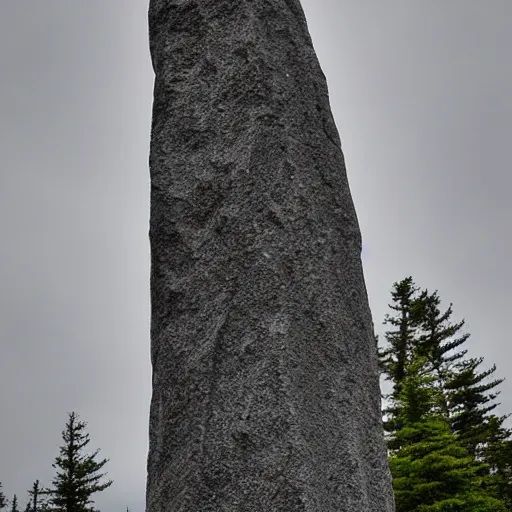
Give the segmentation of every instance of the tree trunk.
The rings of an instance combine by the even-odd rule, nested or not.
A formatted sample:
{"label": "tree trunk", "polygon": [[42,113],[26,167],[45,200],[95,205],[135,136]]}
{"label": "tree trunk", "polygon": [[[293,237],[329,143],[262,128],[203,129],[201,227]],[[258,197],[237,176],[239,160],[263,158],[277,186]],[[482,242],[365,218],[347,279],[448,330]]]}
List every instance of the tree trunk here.
{"label": "tree trunk", "polygon": [[382,426],[376,348],[360,258],[361,237],[347,179],[339,138],[330,109],[326,81],[317,60],[299,0],[151,0],[149,14],[151,55],[156,76],[150,158],[151,190],[150,240],[151,246],[151,353],[153,373],[147,491],[147,512],[297,512],[387,512],[395,510]]}

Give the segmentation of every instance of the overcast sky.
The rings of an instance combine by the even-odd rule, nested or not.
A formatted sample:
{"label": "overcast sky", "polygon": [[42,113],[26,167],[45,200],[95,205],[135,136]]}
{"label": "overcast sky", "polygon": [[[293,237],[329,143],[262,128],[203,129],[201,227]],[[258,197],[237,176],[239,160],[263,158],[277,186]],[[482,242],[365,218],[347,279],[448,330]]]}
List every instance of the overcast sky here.
{"label": "overcast sky", "polygon": [[[4,0],[0,4],[0,224],[2,249],[0,253],[0,479],[9,498],[16,492],[24,509],[27,490],[36,478],[49,485],[68,410],[75,410],[88,425],[92,448],[111,460],[106,468],[115,483],[97,496],[96,505],[104,512],[124,512],[126,504],[135,512],[144,511],[148,420],[150,393],[149,332],[148,152],[153,78],[147,42],[147,0],[50,0],[31,2]],[[511,0],[303,0],[313,40],[329,85],[331,102],[342,140],[349,177],[363,235],[365,275],[377,332],[381,332],[392,283],[411,274],[420,286],[438,290],[446,306],[453,301],[455,319],[467,319],[469,356],[484,356],[486,368],[497,362],[497,375],[508,379],[501,386],[501,413],[512,412],[509,326],[512,307],[511,172],[509,167],[512,138]]]}

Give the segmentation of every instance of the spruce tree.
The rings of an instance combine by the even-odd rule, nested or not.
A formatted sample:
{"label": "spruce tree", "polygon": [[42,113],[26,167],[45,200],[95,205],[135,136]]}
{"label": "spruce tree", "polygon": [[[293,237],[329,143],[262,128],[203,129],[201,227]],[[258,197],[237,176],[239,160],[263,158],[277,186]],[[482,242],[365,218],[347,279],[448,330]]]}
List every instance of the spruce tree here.
{"label": "spruce tree", "polygon": [[[489,382],[482,382],[496,371],[496,366],[485,372],[477,373],[477,368],[482,362],[483,358],[464,360],[467,350],[457,350],[471,335],[460,332],[465,324],[465,320],[455,323],[450,322],[453,311],[452,303],[444,313],[440,308],[440,299],[437,290],[431,294],[427,290],[420,291],[410,277],[394,284],[391,308],[399,313],[394,316],[386,315],[385,324],[390,324],[396,328],[385,333],[387,347],[379,352],[381,372],[394,383],[394,392],[390,395],[396,397],[405,374],[405,365],[412,360],[414,352],[427,359],[427,367],[435,377],[435,384],[441,391],[439,406],[442,412],[449,421],[451,430],[459,435],[474,457],[478,456],[479,446],[484,443],[488,432],[486,425],[486,415],[498,405],[494,401],[499,393],[488,393],[504,380],[498,379]],[[389,416],[384,425],[389,433],[399,426],[396,424],[398,413],[395,406],[383,411]]]}
{"label": "spruce tree", "polygon": [[16,494],[15,493],[11,502],[11,512],[20,512],[18,506],[18,499]]}
{"label": "spruce tree", "polygon": [[411,276],[401,281],[394,283],[392,293],[392,303],[388,306],[397,313],[394,317],[386,313],[384,324],[390,324],[393,328],[385,333],[385,338],[389,346],[385,349],[379,350],[380,366],[387,380],[391,380],[394,385],[394,393],[398,394],[402,381],[405,377],[405,369],[408,362],[410,362],[410,354],[411,348],[414,342],[417,328],[416,311],[416,303],[415,296],[418,290],[413,281]]}
{"label": "spruce tree", "polygon": [[487,420],[489,434],[485,444],[482,449],[482,459],[490,466],[488,482],[489,491],[495,496],[502,500],[507,506],[508,510],[512,511],[512,433],[511,429],[504,427],[502,417],[491,415]]}
{"label": "spruce tree", "polygon": [[490,369],[483,371],[477,370],[483,362],[483,358],[464,359],[467,350],[453,352],[469,338],[469,334],[459,334],[465,322],[451,323],[452,305],[442,314],[440,308],[440,300],[437,291],[430,295],[426,290],[419,301],[422,308],[420,325],[421,333],[418,340],[418,354],[427,356],[429,367],[437,379],[437,384],[443,391],[442,405],[445,417],[448,418],[451,431],[458,436],[459,441],[474,459],[487,463],[489,469],[486,473],[485,483],[494,496],[509,504],[512,496],[512,483],[511,476],[512,459],[510,455],[510,431],[501,426],[509,415],[499,416],[488,416],[499,404],[496,400],[500,392],[495,390],[505,379],[490,379],[496,370],[495,363]]}
{"label": "spruce tree", "polygon": [[[386,347],[378,350],[380,372],[385,378],[393,383],[393,392],[388,395],[381,395],[385,399],[391,399],[390,405],[382,411],[387,416],[383,422],[385,431],[389,434],[399,428],[399,403],[396,399],[401,389],[402,383],[406,375],[406,367],[411,362],[412,350],[416,342],[419,323],[418,312],[422,310],[418,301],[418,289],[413,281],[412,277],[407,277],[401,281],[395,282],[391,293],[392,301],[389,307],[397,313],[393,316],[387,313],[383,324],[390,325],[390,329],[385,332]],[[375,340],[378,344],[378,336]]]}
{"label": "spruce tree", "polygon": [[450,511],[467,512],[503,512],[507,510],[503,502],[490,496],[483,485],[486,465],[475,461],[451,431],[447,420],[437,409],[441,396],[440,390],[434,386],[434,379],[426,368],[426,358],[420,357],[406,365],[407,372],[398,395],[394,400],[400,402],[399,413],[402,427],[395,433],[389,444],[391,452],[390,463],[393,479],[397,512],[446,512]]}
{"label": "spruce tree", "polygon": [[3,486],[1,482],[0,483],[0,510],[1,510],[7,506],[8,501],[5,495],[2,490]]}
{"label": "spruce tree", "polygon": [[486,470],[482,472],[483,483],[494,496],[507,503],[512,502],[512,459],[510,447],[510,431],[501,427],[507,416],[488,416],[499,405],[495,401],[499,394],[495,389],[504,379],[488,380],[496,370],[496,365],[485,371],[477,371],[484,358],[464,359],[467,352],[461,345],[469,338],[469,334],[461,332],[465,321],[452,323],[453,306],[442,312],[438,292],[430,293],[426,289],[420,292],[410,277],[395,284],[392,294],[393,302],[390,307],[398,313],[393,317],[387,314],[385,322],[395,328],[386,332],[387,348],[379,351],[381,372],[394,383],[394,391],[386,398],[391,398],[391,404],[382,412],[388,416],[384,423],[389,439],[398,431],[404,427],[403,416],[400,411],[401,403],[397,398],[407,374],[407,366],[417,358],[424,358],[425,370],[432,379],[431,384],[436,390],[437,399],[431,410],[443,416],[448,423],[451,433],[456,435],[459,443],[466,449],[473,460],[487,463]]}
{"label": "spruce tree", "polygon": [[494,402],[501,392],[487,393],[502,383],[504,379],[498,379],[485,383],[484,381],[496,371],[496,365],[485,371],[478,373],[477,368],[483,362],[483,358],[472,358],[458,363],[456,371],[447,386],[447,392],[450,397],[451,421],[452,430],[459,435],[464,444],[474,457],[479,457],[482,453],[482,447],[487,441],[491,433],[496,427],[496,421],[500,426],[508,416],[494,417],[493,424],[489,423],[488,413],[494,410],[499,404]]}
{"label": "spruce tree", "polygon": [[99,452],[99,448],[91,455],[83,454],[84,449],[90,443],[89,434],[84,431],[87,424],[78,420],[78,416],[73,412],[71,412],[62,435],[65,444],[60,449],[60,455],[56,457],[55,463],[51,465],[59,471],[52,482],[53,487],[43,492],[50,496],[51,509],[61,512],[93,512],[94,508],[89,505],[95,502],[90,498],[94,493],[102,491],[112,484],[112,480],[101,482],[102,478],[106,475],[98,473],[109,460],[95,461],[96,456]]}
{"label": "spruce tree", "polygon": [[[440,309],[441,300],[437,290],[431,294],[427,290],[423,290],[417,300],[417,317],[421,332],[418,341],[419,355],[424,355],[427,359],[431,366],[439,376],[444,377],[443,370],[448,365],[464,357],[467,353],[467,349],[455,353],[448,356],[447,354],[460,346],[467,341],[470,335],[466,333],[463,334],[459,332],[465,325],[465,319],[455,324],[450,323],[453,312],[453,304],[451,304],[443,314]],[[454,339],[457,334],[460,337]]]}
{"label": "spruce tree", "polygon": [[[450,403],[447,391],[447,384],[451,379],[453,365],[467,354],[467,350],[451,353],[469,338],[469,333],[459,334],[460,329],[466,324],[464,320],[455,324],[450,323],[450,319],[453,312],[451,304],[443,314],[440,309],[440,299],[437,290],[431,294],[427,290],[423,290],[418,300],[418,320],[419,326],[418,337],[415,343],[415,348],[419,356],[425,356],[428,362],[428,366],[435,376],[437,385],[442,392],[441,409],[447,419],[451,417]],[[457,334],[460,337],[454,338]]]}
{"label": "spruce tree", "polygon": [[41,488],[39,480],[36,480],[33,484],[31,489],[27,490],[30,497],[30,508],[31,512],[41,512],[49,507],[46,502],[44,490]]}
{"label": "spruce tree", "polygon": [[418,300],[420,324],[419,336],[415,345],[419,355],[427,358],[430,369],[436,377],[437,386],[442,390],[443,398],[441,404],[444,415],[449,420],[452,432],[458,434],[466,447],[474,457],[478,457],[478,447],[487,437],[486,414],[499,405],[493,402],[500,393],[486,394],[501,383],[504,379],[499,379],[483,384],[482,381],[494,373],[496,366],[485,372],[479,373],[475,370],[483,362],[483,358],[464,360],[467,350],[453,352],[468,340],[469,333],[459,333],[465,324],[464,320],[457,323],[451,323],[452,303],[443,314],[440,309],[440,299],[437,290],[431,295],[425,289]]}

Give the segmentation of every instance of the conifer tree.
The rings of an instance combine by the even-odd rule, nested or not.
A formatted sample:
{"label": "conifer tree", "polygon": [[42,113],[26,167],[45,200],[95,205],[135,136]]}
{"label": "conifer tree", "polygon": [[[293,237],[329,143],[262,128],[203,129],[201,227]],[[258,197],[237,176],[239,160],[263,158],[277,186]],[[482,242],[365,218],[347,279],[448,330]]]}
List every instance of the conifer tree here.
{"label": "conifer tree", "polygon": [[452,378],[447,384],[447,392],[450,398],[451,426],[453,431],[459,435],[461,440],[473,456],[477,457],[481,456],[482,448],[497,425],[500,426],[508,416],[494,417],[493,423],[489,423],[488,413],[494,410],[499,404],[493,403],[501,392],[487,393],[502,383],[504,379],[497,379],[486,383],[482,382],[496,371],[496,365],[481,373],[477,373],[477,367],[483,362],[483,358],[472,358],[458,363],[457,370]]}
{"label": "conifer tree", "polygon": [[451,431],[458,436],[459,441],[474,459],[487,463],[488,467],[484,481],[493,495],[506,503],[510,503],[512,496],[512,482],[511,477],[512,459],[509,448],[511,431],[501,427],[509,415],[499,416],[488,416],[499,404],[496,400],[500,392],[494,390],[504,379],[489,379],[496,370],[496,365],[485,371],[478,371],[479,366],[483,363],[483,358],[464,359],[468,350],[452,353],[469,338],[469,334],[458,333],[464,325],[464,320],[456,324],[451,323],[452,303],[445,313],[440,312],[440,300],[437,291],[430,295],[425,291],[420,302],[423,309],[420,322],[421,332],[418,341],[418,353],[424,355],[428,358],[430,368],[437,379],[437,384],[443,391],[442,405],[445,417],[448,418]]}
{"label": "conifer tree", "polygon": [[99,448],[91,456],[83,453],[90,440],[89,434],[85,432],[86,423],[79,421],[77,415],[73,412],[69,414],[69,418],[62,436],[65,444],[60,449],[60,455],[56,457],[55,463],[51,465],[59,471],[52,482],[53,487],[44,491],[44,494],[50,495],[51,509],[61,512],[93,512],[94,508],[89,505],[95,502],[90,498],[94,493],[102,491],[112,484],[112,480],[100,482],[106,474],[98,473],[109,460],[95,461]]}
{"label": "conifer tree", "polygon": [[405,377],[405,369],[408,362],[410,362],[410,354],[415,338],[417,327],[417,321],[415,314],[417,310],[415,296],[418,290],[413,281],[411,276],[401,281],[394,283],[392,293],[392,303],[388,305],[392,310],[396,311],[398,315],[392,316],[386,313],[384,324],[390,324],[393,328],[385,333],[385,337],[389,346],[385,349],[379,350],[379,356],[381,368],[387,379],[392,381],[394,385],[394,393],[398,394],[402,381]]}
{"label": "conifer tree", "polygon": [[11,502],[11,512],[20,512],[18,506],[18,499],[16,494],[15,493]]}
{"label": "conifer tree", "polygon": [[467,350],[451,353],[469,338],[469,334],[465,333],[454,339],[464,325],[465,321],[454,324],[450,323],[452,312],[452,303],[443,314],[440,309],[440,299],[437,290],[431,294],[427,290],[423,290],[418,300],[418,313],[419,335],[414,345],[419,356],[425,356],[428,362],[428,366],[436,378],[436,384],[442,392],[441,409],[447,420],[451,417],[450,402],[447,391],[447,385],[451,378],[453,365],[467,354]]}
{"label": "conifer tree", "polygon": [[[382,398],[391,399],[391,404],[382,412],[387,416],[383,423],[386,432],[390,433],[399,428],[398,420],[399,416],[399,403],[396,399],[401,389],[402,382],[405,378],[407,365],[411,362],[412,350],[417,339],[418,319],[418,312],[422,310],[418,302],[417,287],[410,276],[401,281],[394,283],[392,291],[392,303],[388,306],[397,314],[393,316],[386,314],[384,324],[392,326],[385,332],[386,348],[382,349],[378,348],[380,372],[385,378],[393,383],[393,392],[388,396],[383,395]],[[378,344],[378,336],[375,340]]]}
{"label": "conifer tree", "polygon": [[[465,319],[455,324],[450,323],[453,312],[453,304],[451,304],[443,314],[440,309],[441,300],[437,290],[431,294],[427,290],[423,290],[420,295],[417,301],[418,308],[417,313],[418,322],[421,329],[421,333],[418,339],[419,355],[425,355],[432,368],[439,376],[443,377],[443,365],[445,366],[464,357],[467,353],[467,349],[455,353],[447,356],[448,353],[454,350],[466,342],[470,335],[468,333],[460,334],[459,332],[465,324]],[[455,335],[461,336],[453,340]]]}
{"label": "conifer tree", "polygon": [[512,511],[512,430],[503,426],[503,418],[491,414],[487,422],[489,430],[488,437],[482,451],[482,459],[490,466],[488,482],[489,491],[495,496],[502,500],[507,506],[508,510]]}
{"label": "conifer tree", "polygon": [[485,372],[477,373],[476,369],[483,362],[483,358],[464,360],[467,350],[452,352],[469,339],[469,333],[459,334],[466,321],[451,324],[452,303],[443,314],[440,309],[440,299],[437,290],[431,295],[426,290],[421,293],[418,303],[421,309],[419,313],[420,333],[415,344],[418,354],[427,358],[430,369],[436,377],[437,386],[442,389],[443,397],[441,404],[444,415],[449,420],[452,432],[457,433],[473,457],[478,457],[478,447],[487,437],[486,414],[499,405],[493,402],[500,393],[486,394],[501,383],[504,379],[499,379],[483,384],[484,380],[495,372],[496,366]]}
{"label": "conifer tree", "polygon": [[[435,384],[441,391],[439,406],[442,412],[449,421],[451,430],[461,436],[473,456],[478,456],[478,447],[486,438],[486,415],[498,405],[493,402],[499,393],[487,393],[501,383],[504,379],[498,379],[483,384],[484,380],[495,372],[496,366],[485,372],[480,373],[476,371],[483,359],[464,360],[467,350],[454,351],[469,339],[469,333],[460,334],[465,322],[452,323],[451,318],[453,311],[452,303],[444,313],[440,310],[440,299],[437,290],[431,294],[427,290],[419,291],[410,276],[402,281],[394,284],[391,308],[399,313],[395,316],[386,315],[385,324],[390,324],[396,328],[386,332],[387,348],[379,351],[381,372],[394,383],[394,391],[392,395],[396,396],[400,389],[400,384],[405,375],[405,365],[412,360],[415,354],[426,358],[428,368],[435,377]],[[383,412],[391,416],[384,424],[388,433],[397,427],[396,423],[397,411],[390,407]]]}
{"label": "conifer tree", "polygon": [[2,490],[3,486],[1,482],[0,483],[0,510],[1,510],[7,506],[8,501],[5,495]]}
{"label": "conifer tree", "polygon": [[33,484],[31,489],[27,490],[30,497],[30,501],[29,504],[31,512],[41,512],[48,508],[45,498],[44,490],[41,488],[39,480],[36,480]]}
{"label": "conifer tree", "polygon": [[456,435],[459,442],[468,452],[473,460],[487,463],[487,469],[482,472],[483,483],[494,496],[507,503],[512,502],[512,459],[509,439],[511,432],[501,426],[508,416],[488,416],[498,405],[495,401],[500,392],[493,391],[504,379],[487,380],[496,371],[496,365],[486,371],[477,371],[484,358],[465,359],[468,350],[461,350],[461,346],[469,338],[469,334],[460,334],[465,322],[452,323],[451,318],[453,312],[452,303],[446,311],[441,312],[439,292],[429,293],[427,289],[420,292],[410,277],[395,284],[392,294],[393,302],[390,307],[398,313],[395,317],[386,316],[386,322],[396,329],[386,332],[387,349],[379,351],[381,372],[394,383],[394,391],[386,398],[392,398],[390,406],[382,412],[389,416],[384,423],[389,439],[403,427],[403,416],[400,412],[401,402],[397,398],[404,380],[407,376],[407,366],[417,358],[424,358],[426,371],[432,379],[431,384],[436,390],[437,399],[431,410],[440,414],[447,420],[451,433]]}
{"label": "conifer tree", "polygon": [[451,432],[446,418],[435,408],[441,399],[440,390],[433,385],[434,379],[425,368],[427,359],[420,357],[406,365],[407,372],[396,400],[400,402],[399,413],[402,427],[396,432],[389,444],[391,450],[390,465],[393,476],[397,512],[442,512],[446,511],[471,512],[503,512],[507,510],[503,502],[489,495],[485,489],[483,475],[488,467],[484,464],[476,462],[458,441],[456,436]]}

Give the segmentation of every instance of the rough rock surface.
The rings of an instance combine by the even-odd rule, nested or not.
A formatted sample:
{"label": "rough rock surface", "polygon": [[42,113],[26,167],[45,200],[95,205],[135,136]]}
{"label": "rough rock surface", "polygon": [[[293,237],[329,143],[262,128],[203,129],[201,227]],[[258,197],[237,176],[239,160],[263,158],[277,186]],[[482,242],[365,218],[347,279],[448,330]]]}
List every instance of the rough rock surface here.
{"label": "rough rock surface", "polygon": [[360,257],[361,237],[347,179],[339,137],[330,110],[326,81],[317,60],[299,0],[151,0],[149,14],[151,55],[156,76],[150,158],[151,209],[150,213],[153,395],[151,405],[147,492],[147,512],[247,512],[251,511],[386,512],[395,510],[381,422],[376,349]]}

